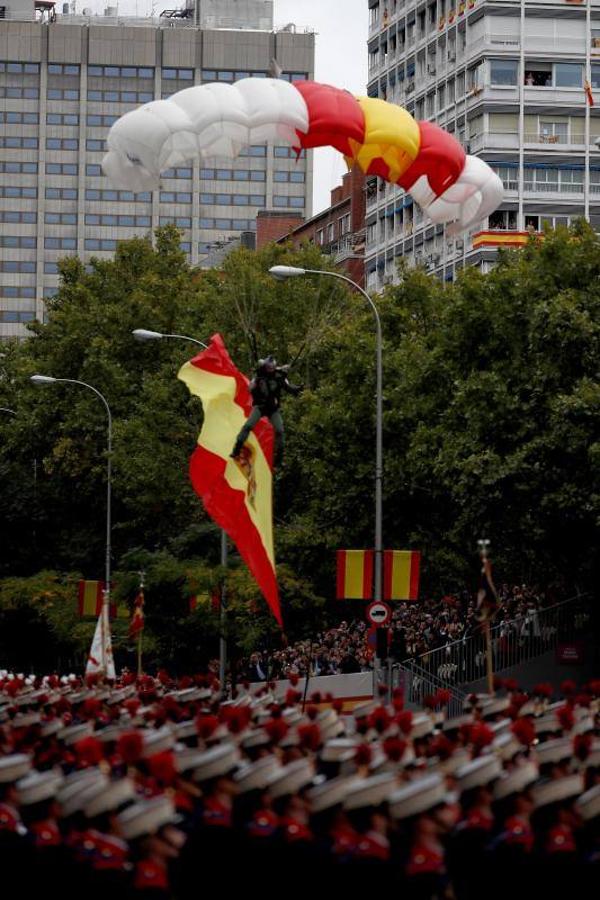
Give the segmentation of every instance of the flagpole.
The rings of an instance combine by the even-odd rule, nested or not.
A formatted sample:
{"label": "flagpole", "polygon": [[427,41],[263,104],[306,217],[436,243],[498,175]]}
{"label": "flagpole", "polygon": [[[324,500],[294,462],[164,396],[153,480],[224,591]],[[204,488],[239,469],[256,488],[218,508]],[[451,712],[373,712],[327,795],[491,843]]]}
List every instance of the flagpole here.
{"label": "flagpole", "polygon": [[[482,598],[481,610],[487,616],[483,622],[483,628],[485,644],[486,669],[487,681],[487,691],[490,696],[495,694],[494,683],[493,658],[491,634],[491,610],[486,610],[484,606],[486,597]],[[480,539],[478,542],[478,547],[483,566],[483,577],[497,600],[497,596],[491,575],[491,571],[488,567],[488,550],[490,541],[486,539]]]}
{"label": "flagpole", "polygon": [[114,665],[112,653],[109,617],[110,604],[111,560],[111,502],[112,480],[112,416],[110,407],[105,397],[99,390],[89,383],[77,379],[61,378],[37,374],[29,376],[33,384],[44,385],[59,383],[72,384],[86,388],[94,393],[100,400],[104,406],[107,416],[107,457],[106,476],[107,480],[106,491],[106,532],[105,555],[105,587],[103,595],[103,604],[101,624],[102,645],[101,662],[101,667],[105,677],[115,678]]}
{"label": "flagpole", "polygon": [[[142,655],[143,635],[144,628],[143,627],[139,629],[137,637],[137,674],[139,678],[143,673]],[[144,570],[140,570],[139,575],[140,576],[139,593],[143,594],[145,583],[145,574]]]}

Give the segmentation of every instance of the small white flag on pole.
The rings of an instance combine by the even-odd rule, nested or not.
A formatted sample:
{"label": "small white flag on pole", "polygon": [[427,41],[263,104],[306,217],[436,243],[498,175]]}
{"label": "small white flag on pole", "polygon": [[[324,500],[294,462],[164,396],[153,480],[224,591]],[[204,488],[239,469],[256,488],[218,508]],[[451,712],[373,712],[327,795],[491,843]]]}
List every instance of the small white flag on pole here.
{"label": "small white flag on pole", "polygon": [[109,611],[108,605],[104,604],[97,621],[91,648],[86,665],[86,675],[93,674],[103,674],[106,678],[115,679],[116,675],[112,650],[112,646],[109,619],[108,613]]}

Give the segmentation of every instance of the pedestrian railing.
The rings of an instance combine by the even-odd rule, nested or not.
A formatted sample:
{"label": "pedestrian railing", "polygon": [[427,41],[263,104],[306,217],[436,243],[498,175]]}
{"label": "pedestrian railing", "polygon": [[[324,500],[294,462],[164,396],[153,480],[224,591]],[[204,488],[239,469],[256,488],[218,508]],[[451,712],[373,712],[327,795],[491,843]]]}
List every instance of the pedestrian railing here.
{"label": "pedestrian railing", "polygon": [[[589,596],[581,594],[546,609],[532,609],[512,620],[498,621],[501,609],[491,630],[493,669],[495,673],[526,663],[557,647],[559,643],[572,642],[584,637],[590,621]],[[402,662],[402,669],[415,674],[418,683],[426,675],[432,684],[436,683],[447,688],[480,680],[486,676],[485,636],[479,625],[476,631],[461,639]]]}

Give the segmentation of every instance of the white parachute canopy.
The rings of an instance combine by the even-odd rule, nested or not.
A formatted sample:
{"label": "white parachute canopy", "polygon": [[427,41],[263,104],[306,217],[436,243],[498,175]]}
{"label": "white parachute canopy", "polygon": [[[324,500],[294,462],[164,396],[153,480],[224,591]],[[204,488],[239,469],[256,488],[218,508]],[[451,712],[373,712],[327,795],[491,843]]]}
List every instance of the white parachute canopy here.
{"label": "white parachute canopy", "polygon": [[102,162],[103,170],[115,187],[136,192],[159,188],[160,172],[191,159],[221,157],[234,158],[246,146],[267,141],[297,142],[296,130],[308,131],[308,110],[302,95],[287,81],[271,79],[247,78],[239,81],[234,85],[215,83],[188,88],[177,93],[167,100],[154,101],[126,114],[114,123],[107,137],[108,151]]}

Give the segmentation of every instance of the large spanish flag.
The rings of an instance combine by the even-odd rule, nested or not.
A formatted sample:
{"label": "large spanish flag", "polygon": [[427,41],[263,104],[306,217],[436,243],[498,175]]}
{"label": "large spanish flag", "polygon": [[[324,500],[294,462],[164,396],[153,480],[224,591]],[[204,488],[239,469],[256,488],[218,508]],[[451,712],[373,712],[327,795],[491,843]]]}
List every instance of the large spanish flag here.
{"label": "large spanish flag", "polygon": [[238,433],[251,411],[252,403],[247,380],[237,369],[229,356],[221,336],[217,334],[211,338],[209,347],[183,366],[177,375],[202,402],[204,419],[197,446],[190,460],[190,476],[194,489],[201,498],[208,514],[231,538],[255,579],[279,624],[282,622],[273,548],[272,495],[273,428],[265,418],[261,420],[249,438],[238,459],[234,460],[229,457]]}
{"label": "large spanish flag", "polygon": [[337,578],[336,593],[337,599],[360,599],[367,600],[372,598],[373,592],[373,559],[374,555],[372,550],[338,550],[337,555]]}
{"label": "large spanish flag", "polygon": [[383,600],[418,600],[420,568],[420,551],[385,550],[384,555],[384,571]]}

